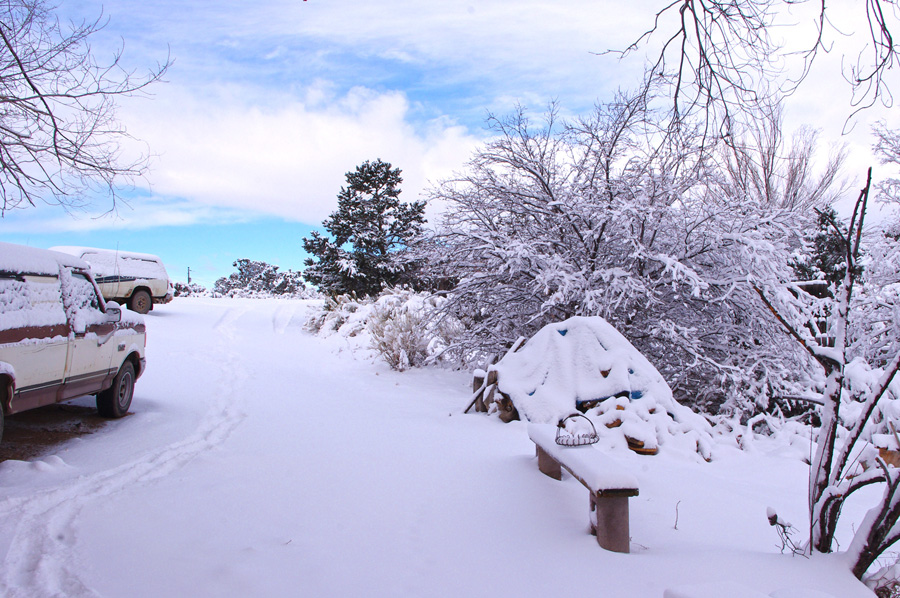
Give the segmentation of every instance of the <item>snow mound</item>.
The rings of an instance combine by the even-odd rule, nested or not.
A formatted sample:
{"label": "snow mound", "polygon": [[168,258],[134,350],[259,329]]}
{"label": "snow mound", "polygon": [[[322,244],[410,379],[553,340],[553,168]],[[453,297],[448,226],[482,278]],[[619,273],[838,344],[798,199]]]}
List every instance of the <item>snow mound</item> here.
{"label": "snow mound", "polygon": [[757,591],[735,582],[705,582],[703,583],[686,585],[668,589],[664,591],[663,598],[721,598],[725,596],[732,598],[771,598],[767,594]]}
{"label": "snow mound", "polygon": [[34,461],[6,460],[0,464],[0,476],[2,476],[5,485],[18,482],[19,480],[29,478],[33,473],[44,474],[53,474],[66,472],[72,469],[63,459],[56,455],[52,455]]}
{"label": "snow mound", "polygon": [[638,452],[655,454],[662,444],[676,437],[685,438],[684,448],[698,451],[705,459],[711,458],[711,427],[704,418],[676,402],[668,385],[653,365],[620,333],[601,317],[575,317],[546,326],[489,369],[496,372],[497,390],[511,401],[520,415],[532,423],[556,423],[577,410],[589,416],[600,434],[610,446],[625,445]]}
{"label": "snow mound", "polygon": [[720,598],[724,596],[731,598],[836,598],[833,594],[828,593],[813,589],[801,588],[786,588],[777,590],[769,594],[757,591],[735,582],[709,582],[682,586],[665,590],[663,598]]}

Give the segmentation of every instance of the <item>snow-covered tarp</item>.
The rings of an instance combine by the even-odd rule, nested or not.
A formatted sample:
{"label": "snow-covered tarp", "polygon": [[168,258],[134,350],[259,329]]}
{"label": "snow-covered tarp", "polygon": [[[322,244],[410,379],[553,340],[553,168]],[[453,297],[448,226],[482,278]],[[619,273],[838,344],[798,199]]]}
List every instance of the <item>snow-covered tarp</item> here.
{"label": "snow-covered tarp", "polygon": [[594,317],[576,317],[544,327],[515,352],[506,355],[494,368],[499,374],[499,389],[510,397],[521,415],[535,423],[555,423],[572,412],[581,404],[599,402],[621,394],[631,399],[639,399],[646,395],[668,404],[673,402],[670,388],[656,369],[626,338],[600,316]]}
{"label": "snow-covered tarp", "polygon": [[710,425],[704,418],[676,402],[670,388],[656,368],[620,333],[600,316],[576,317],[544,327],[515,351],[509,353],[490,369],[497,372],[497,389],[512,401],[520,416],[533,423],[556,423],[577,410],[584,412],[591,418],[601,435],[613,440],[618,439],[633,449],[654,453],[666,439],[675,436],[687,436],[693,448],[706,458],[710,457]]}

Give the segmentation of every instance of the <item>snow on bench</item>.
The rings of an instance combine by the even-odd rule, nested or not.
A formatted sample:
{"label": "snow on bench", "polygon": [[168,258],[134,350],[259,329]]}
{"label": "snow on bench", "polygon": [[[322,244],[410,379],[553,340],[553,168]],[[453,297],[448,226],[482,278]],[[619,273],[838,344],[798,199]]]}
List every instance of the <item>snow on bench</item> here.
{"label": "snow on bench", "polygon": [[556,426],[551,424],[528,424],[529,437],[535,443],[539,469],[543,473],[557,480],[561,479],[561,467],[589,489],[590,499],[591,533],[596,535],[599,545],[607,550],[624,553],[630,552],[630,536],[628,498],[639,494],[637,479],[619,463],[609,456],[591,446],[571,447],[560,446],[556,442]]}

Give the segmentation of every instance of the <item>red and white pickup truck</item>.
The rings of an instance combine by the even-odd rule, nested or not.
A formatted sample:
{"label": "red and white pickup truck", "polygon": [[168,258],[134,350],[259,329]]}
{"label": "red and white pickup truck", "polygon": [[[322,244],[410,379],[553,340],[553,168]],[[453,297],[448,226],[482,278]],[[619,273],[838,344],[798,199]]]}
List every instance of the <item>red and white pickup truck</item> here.
{"label": "red and white pickup truck", "polygon": [[4,416],[85,395],[96,395],[97,408],[101,415],[116,418],[126,414],[131,404],[135,380],[144,372],[146,333],[143,317],[104,300],[86,262],[66,254],[0,242],[0,438],[2,434]]}

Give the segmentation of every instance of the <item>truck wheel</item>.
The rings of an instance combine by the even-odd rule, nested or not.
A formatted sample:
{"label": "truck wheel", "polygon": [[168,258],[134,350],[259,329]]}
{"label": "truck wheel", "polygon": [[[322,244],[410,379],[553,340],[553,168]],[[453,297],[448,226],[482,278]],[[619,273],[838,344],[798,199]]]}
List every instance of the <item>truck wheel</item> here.
{"label": "truck wheel", "polygon": [[120,418],[126,414],[132,401],[135,379],[134,367],[130,361],[125,361],[114,379],[110,388],[97,394],[97,408],[100,415],[109,418]]}
{"label": "truck wheel", "polygon": [[139,290],[134,292],[129,302],[129,307],[131,310],[141,314],[146,314],[152,309],[152,299],[149,293],[143,290]]}

